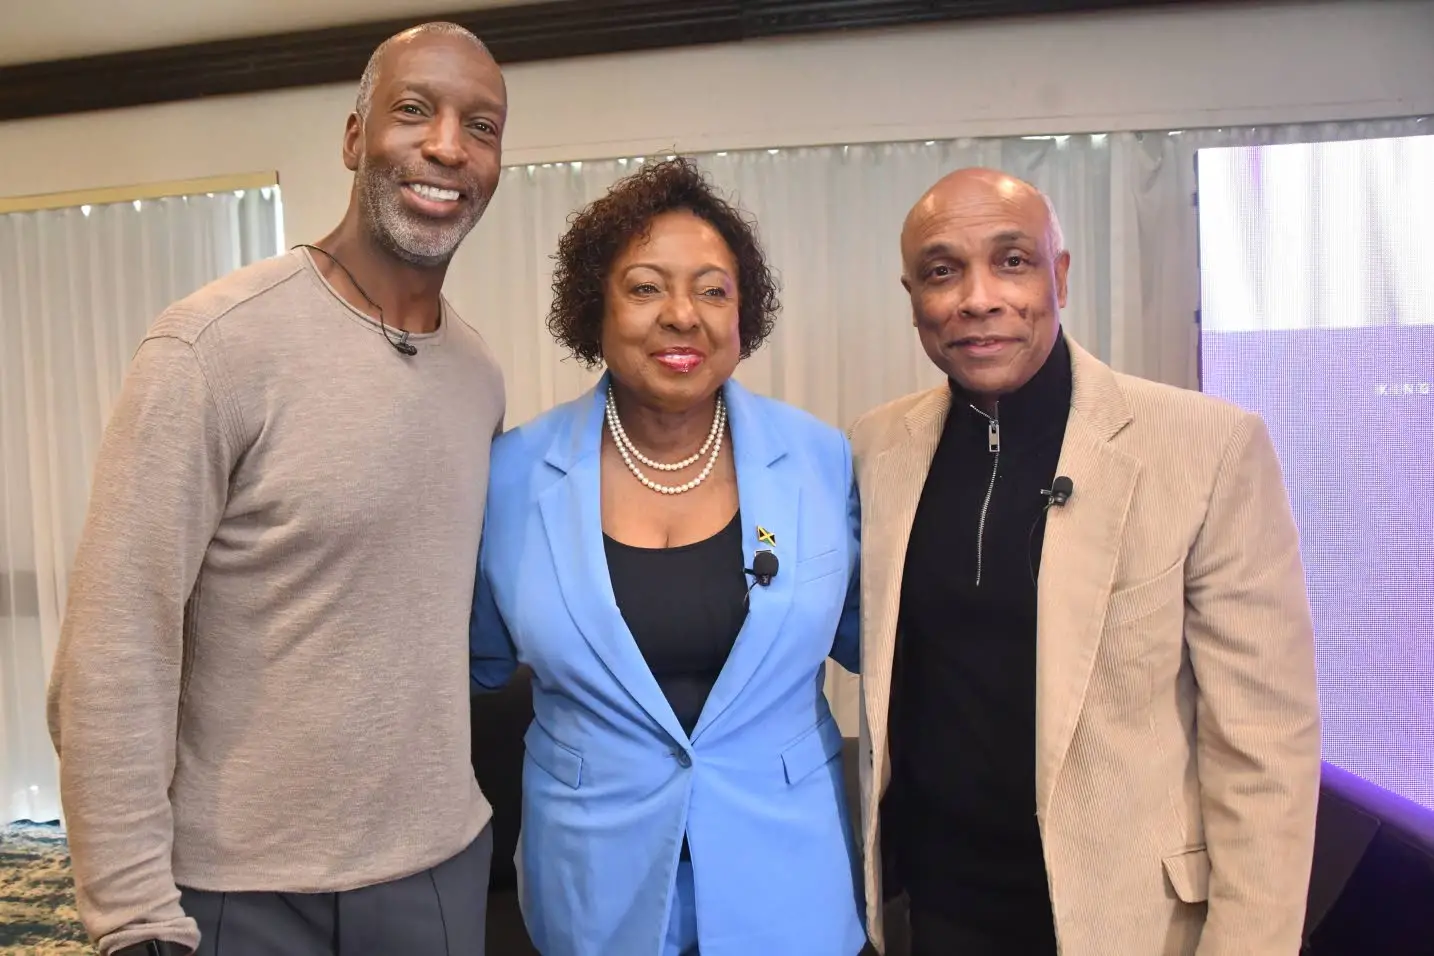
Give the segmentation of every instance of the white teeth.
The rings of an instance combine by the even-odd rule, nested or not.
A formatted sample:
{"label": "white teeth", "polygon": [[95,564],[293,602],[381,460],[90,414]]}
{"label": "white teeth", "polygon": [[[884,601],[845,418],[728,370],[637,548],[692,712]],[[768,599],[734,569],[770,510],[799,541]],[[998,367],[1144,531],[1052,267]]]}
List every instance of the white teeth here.
{"label": "white teeth", "polygon": [[411,183],[409,188],[423,198],[435,201],[455,201],[459,199],[461,194],[457,191],[435,187],[420,183]]}

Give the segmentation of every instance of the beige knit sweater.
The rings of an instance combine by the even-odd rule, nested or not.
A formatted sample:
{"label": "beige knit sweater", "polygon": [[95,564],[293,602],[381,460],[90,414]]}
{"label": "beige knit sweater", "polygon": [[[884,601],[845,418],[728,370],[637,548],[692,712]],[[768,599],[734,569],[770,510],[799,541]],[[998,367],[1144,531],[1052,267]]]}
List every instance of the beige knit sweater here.
{"label": "beige knit sweater", "polygon": [[197,927],[180,909],[177,885],[207,890],[338,891],[409,875],[456,854],[481,831],[492,813],[470,770],[467,630],[492,439],[505,411],[501,372],[479,334],[446,308],[438,332],[410,338],[419,352],[405,358],[384,342],[377,325],[336,297],[304,252],[290,252],[225,277],[166,310],[139,347],[107,427],[95,472],[91,508],[74,565],[48,704],[82,918],[103,954],[151,936],[197,946]]}

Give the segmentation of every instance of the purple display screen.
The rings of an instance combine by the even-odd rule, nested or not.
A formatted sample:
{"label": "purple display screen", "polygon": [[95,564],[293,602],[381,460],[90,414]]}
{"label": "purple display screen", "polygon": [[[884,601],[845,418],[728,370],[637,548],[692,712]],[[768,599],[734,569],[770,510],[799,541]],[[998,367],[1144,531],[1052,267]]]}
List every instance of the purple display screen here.
{"label": "purple display screen", "polygon": [[1299,530],[1315,625],[1325,760],[1434,810],[1434,137],[1202,150],[1198,158],[1201,273],[1201,389],[1260,414],[1268,426],[1280,459]]}

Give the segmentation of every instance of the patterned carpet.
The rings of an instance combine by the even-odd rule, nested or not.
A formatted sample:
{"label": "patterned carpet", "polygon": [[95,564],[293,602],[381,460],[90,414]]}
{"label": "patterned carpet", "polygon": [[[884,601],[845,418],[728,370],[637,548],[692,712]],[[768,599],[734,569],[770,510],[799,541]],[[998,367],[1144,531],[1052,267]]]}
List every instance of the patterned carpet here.
{"label": "patterned carpet", "polygon": [[94,953],[77,918],[66,843],[62,829],[53,825],[17,824],[0,828],[0,953],[30,956],[66,956]]}

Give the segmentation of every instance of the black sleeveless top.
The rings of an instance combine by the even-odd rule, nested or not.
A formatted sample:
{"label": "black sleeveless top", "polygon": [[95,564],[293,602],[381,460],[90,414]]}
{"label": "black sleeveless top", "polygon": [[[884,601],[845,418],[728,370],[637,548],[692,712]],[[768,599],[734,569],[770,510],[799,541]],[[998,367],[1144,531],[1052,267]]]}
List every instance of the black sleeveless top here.
{"label": "black sleeveless top", "polygon": [[723,530],[705,540],[677,547],[652,549],[622,544],[604,534],[605,552],[616,602],[637,645],[685,732],[691,736],[707,699],[733,647],[747,614],[746,585],[739,511]]}

